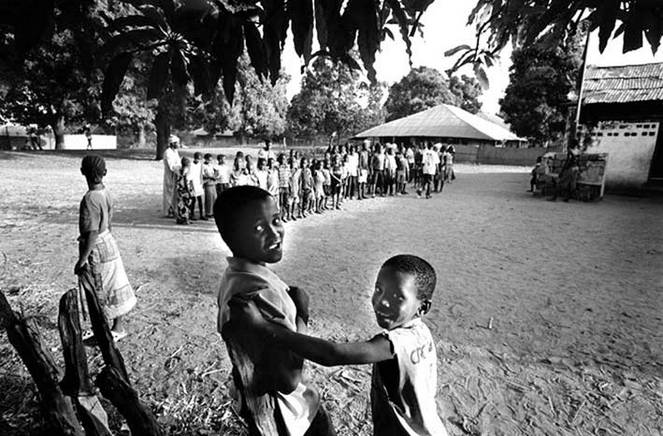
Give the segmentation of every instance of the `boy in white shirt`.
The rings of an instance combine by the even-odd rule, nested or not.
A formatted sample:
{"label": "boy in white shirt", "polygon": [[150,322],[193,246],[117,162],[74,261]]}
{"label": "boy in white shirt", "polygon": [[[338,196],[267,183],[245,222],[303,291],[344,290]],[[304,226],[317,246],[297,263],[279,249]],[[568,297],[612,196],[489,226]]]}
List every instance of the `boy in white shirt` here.
{"label": "boy in white shirt", "polygon": [[217,183],[216,185],[217,195],[226,190],[230,187],[230,177],[232,170],[230,166],[226,163],[224,154],[218,154],[217,157],[217,164],[215,169],[217,173]]}

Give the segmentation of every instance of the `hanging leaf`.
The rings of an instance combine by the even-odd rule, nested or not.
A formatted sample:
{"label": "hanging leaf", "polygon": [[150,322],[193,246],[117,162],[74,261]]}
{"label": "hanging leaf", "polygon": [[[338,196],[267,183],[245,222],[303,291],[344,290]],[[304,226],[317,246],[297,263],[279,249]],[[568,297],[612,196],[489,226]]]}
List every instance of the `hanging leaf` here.
{"label": "hanging leaf", "polygon": [[161,96],[169,78],[170,60],[171,55],[170,51],[165,51],[157,56],[153,64],[148,81],[147,99],[159,98]]}
{"label": "hanging leaf", "polygon": [[270,74],[271,83],[274,85],[279,77],[281,65],[281,52],[284,45],[287,32],[288,24],[284,0],[262,0],[265,16],[263,23],[263,37],[265,45],[268,65]]}
{"label": "hanging leaf", "polygon": [[473,69],[476,77],[479,82],[484,89],[488,89],[489,87],[489,81],[486,73],[481,63],[482,62],[475,62],[473,66]]}
{"label": "hanging leaf", "polygon": [[118,92],[127,70],[132,59],[132,55],[128,53],[122,53],[111,60],[108,67],[105,72],[102,88],[101,105],[102,112],[107,113],[112,109],[112,104]]}
{"label": "hanging leaf", "polygon": [[307,66],[311,58],[313,31],[313,4],[312,0],[288,0],[287,6],[289,18],[292,24],[293,41],[297,55],[304,58],[304,62]]}
{"label": "hanging leaf", "polygon": [[597,19],[599,23],[599,50],[602,54],[607,44],[607,43],[611,36],[614,28],[616,19],[620,6],[620,0],[604,0],[598,8],[598,12]]}
{"label": "hanging leaf", "polygon": [[316,30],[319,44],[321,49],[327,49],[329,46],[329,36],[334,37],[334,32],[340,25],[340,12],[342,4],[342,0],[315,0],[315,12]]}
{"label": "hanging leaf", "polygon": [[243,28],[247,51],[253,67],[260,79],[266,77],[268,72],[267,58],[264,43],[258,30],[255,24],[251,22],[243,22]]}
{"label": "hanging leaf", "polygon": [[407,12],[411,17],[415,17],[419,13],[423,12],[432,4],[434,0],[403,0],[403,4]]}
{"label": "hanging leaf", "polygon": [[171,47],[170,51],[171,53],[171,59],[170,66],[173,82],[177,85],[182,86],[186,86],[189,81],[190,77],[188,71],[188,61],[186,57],[183,52],[175,47]]}
{"label": "hanging leaf", "polygon": [[210,97],[212,89],[211,88],[210,64],[205,59],[199,56],[194,56],[190,58],[189,70],[194,86],[194,95],[198,96],[201,95],[206,99]]}
{"label": "hanging leaf", "polygon": [[242,20],[236,15],[225,12],[219,15],[217,35],[213,44],[213,50],[214,60],[212,64],[212,87],[215,88],[219,76],[219,72],[222,73],[223,88],[228,102],[232,104],[234,95],[237,72],[238,58],[242,54],[244,47],[244,36],[242,30]]}
{"label": "hanging leaf", "polygon": [[412,60],[411,41],[409,37],[408,22],[407,17],[398,0],[386,0],[386,2],[390,7],[392,11],[394,17],[398,23],[400,30],[402,38],[406,45],[406,52],[408,55],[408,60],[411,68],[412,66]]}
{"label": "hanging leaf", "polygon": [[651,47],[653,55],[655,55],[660,45],[661,37],[663,33],[663,9],[659,9],[657,14],[648,14],[645,23],[645,35]]}
{"label": "hanging leaf", "polygon": [[352,33],[354,41],[354,30],[357,29],[357,42],[361,59],[366,70],[369,79],[372,83],[376,83],[376,72],[374,67],[375,55],[379,47],[380,38],[379,25],[379,2],[376,0],[349,0],[346,10],[343,15],[344,24],[349,27]]}
{"label": "hanging leaf", "polygon": [[470,46],[466,44],[462,44],[444,52],[444,56],[446,57],[455,55],[457,53],[462,50],[470,50],[471,48]]}

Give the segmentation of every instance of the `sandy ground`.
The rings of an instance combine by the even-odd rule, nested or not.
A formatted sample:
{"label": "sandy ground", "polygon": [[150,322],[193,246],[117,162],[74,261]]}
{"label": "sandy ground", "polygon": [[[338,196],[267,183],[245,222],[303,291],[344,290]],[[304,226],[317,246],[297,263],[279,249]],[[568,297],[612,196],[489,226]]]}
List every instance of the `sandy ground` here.
{"label": "sandy ground", "polygon": [[[388,256],[405,251],[418,254],[432,262],[439,276],[432,312],[425,319],[438,343],[438,404],[451,435],[660,435],[663,428],[663,201],[656,199],[608,196],[598,203],[548,202],[527,193],[527,168],[457,166],[458,180],[428,201],[410,196],[346,202],[341,210],[286,225],[285,259],[273,267],[288,283],[305,288],[311,294],[312,334],[343,341],[368,339],[378,332],[368,301],[378,267]],[[107,185],[116,198],[114,232],[139,303],[128,319],[129,337],[119,344],[135,386],[171,434],[242,434],[229,403],[227,383],[229,364],[224,346],[215,332],[215,290],[229,253],[211,222],[182,227],[160,216],[162,163],[150,160],[148,155],[108,158]],[[72,270],[76,258],[77,206],[87,187],[79,171],[80,155],[0,152],[0,287],[17,310],[35,318],[57,361],[62,362],[56,321],[58,296],[76,284]],[[319,387],[340,435],[372,435],[369,403],[370,367],[325,368],[310,364],[309,376]],[[18,357],[2,334],[0,346],[0,434],[40,434],[35,388]],[[89,348],[90,367],[97,371],[102,357]],[[121,425],[114,415],[113,427]]]}

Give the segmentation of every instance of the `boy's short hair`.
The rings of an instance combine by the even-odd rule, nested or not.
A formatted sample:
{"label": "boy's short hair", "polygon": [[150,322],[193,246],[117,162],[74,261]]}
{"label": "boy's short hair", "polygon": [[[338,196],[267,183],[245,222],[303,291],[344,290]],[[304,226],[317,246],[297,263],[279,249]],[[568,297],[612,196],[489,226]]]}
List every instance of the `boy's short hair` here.
{"label": "boy's short hair", "polygon": [[81,171],[83,175],[87,178],[91,180],[95,183],[101,183],[102,179],[106,174],[106,167],[105,160],[101,156],[95,155],[88,155],[83,158],[81,165]]}
{"label": "boy's short hair", "polygon": [[430,301],[432,297],[436,284],[436,273],[432,266],[426,261],[418,256],[407,254],[400,254],[392,257],[383,263],[382,268],[387,267],[395,271],[411,274],[415,277],[415,284],[417,288],[417,298],[422,301]]}
{"label": "boy's short hair", "polygon": [[224,159],[225,159],[225,155],[223,154],[218,154],[217,156],[217,160]]}
{"label": "boy's short hair", "polygon": [[270,193],[256,186],[251,186],[246,185],[232,187],[224,191],[218,195],[213,209],[215,222],[218,230],[221,236],[226,243],[230,246],[231,237],[235,232],[236,226],[243,211],[250,204],[257,201],[265,201],[271,197]]}
{"label": "boy's short hair", "polygon": [[204,158],[205,160],[212,159],[212,157],[213,157],[211,153],[206,153],[204,156]]}
{"label": "boy's short hair", "polygon": [[202,153],[200,152],[195,152],[193,156],[194,156],[194,160],[195,159],[203,157]]}

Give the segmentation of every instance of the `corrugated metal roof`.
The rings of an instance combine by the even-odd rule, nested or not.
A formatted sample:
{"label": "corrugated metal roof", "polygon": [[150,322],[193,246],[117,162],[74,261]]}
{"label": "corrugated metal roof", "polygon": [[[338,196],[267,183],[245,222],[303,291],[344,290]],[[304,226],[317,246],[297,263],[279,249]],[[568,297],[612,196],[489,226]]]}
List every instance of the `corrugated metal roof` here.
{"label": "corrugated metal roof", "polygon": [[604,67],[588,66],[583,83],[583,104],[604,103],[621,103],[663,100],[663,63],[652,63],[650,64]]}
{"label": "corrugated metal roof", "polygon": [[427,110],[374,127],[356,135],[357,138],[383,137],[442,137],[472,139],[500,141],[509,140],[523,140],[504,128],[452,105],[442,104]]}

